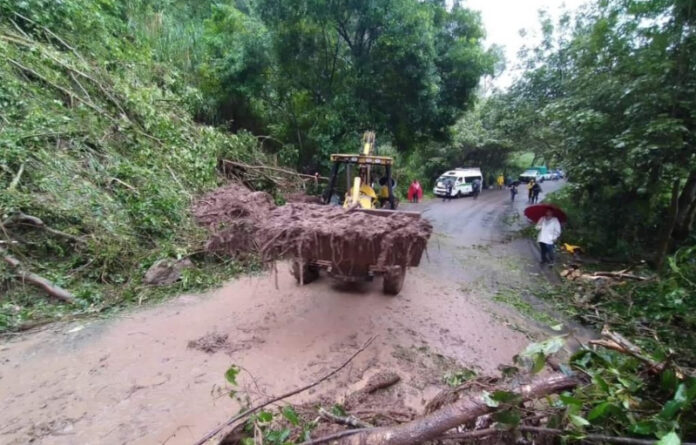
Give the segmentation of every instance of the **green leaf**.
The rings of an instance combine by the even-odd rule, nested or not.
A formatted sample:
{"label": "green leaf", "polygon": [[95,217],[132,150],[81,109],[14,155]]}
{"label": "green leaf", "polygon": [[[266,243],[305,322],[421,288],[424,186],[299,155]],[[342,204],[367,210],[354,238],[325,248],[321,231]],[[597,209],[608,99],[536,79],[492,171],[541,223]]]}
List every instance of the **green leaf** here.
{"label": "green leaf", "polygon": [[598,386],[601,391],[605,393],[609,393],[609,386],[603,378],[597,374],[596,374],[592,376],[593,384],[594,382],[596,386]]}
{"label": "green leaf", "polygon": [[339,404],[334,404],[331,409],[332,414],[333,414],[337,416],[345,417],[346,416],[346,412],[343,406]]}
{"label": "green leaf", "polygon": [[486,392],[485,390],[482,397],[484,402],[488,407],[495,408],[499,407],[500,403],[492,398],[490,393]]}
{"label": "green leaf", "polygon": [[493,416],[495,421],[504,424],[508,426],[515,426],[519,424],[520,420],[520,415],[518,410],[513,409],[510,409],[497,412]]}
{"label": "green leaf", "polygon": [[584,426],[588,426],[591,424],[586,419],[580,416],[575,414],[572,414],[569,416],[571,421],[576,427],[581,428],[586,427]]}
{"label": "green leaf", "polygon": [[295,411],[291,406],[286,406],[285,408],[284,406],[282,413],[285,418],[293,425],[295,426],[299,425],[299,419],[296,412]]}
{"label": "green leaf", "polygon": [[510,404],[516,404],[520,403],[522,399],[520,395],[513,392],[505,391],[496,391],[491,395],[491,399],[501,403]]}
{"label": "green leaf", "polygon": [[228,368],[228,369],[225,373],[225,377],[227,381],[231,384],[236,386],[237,384],[236,378],[240,371],[240,370],[237,366],[233,365]]}
{"label": "green leaf", "polygon": [[531,371],[534,375],[535,374],[543,370],[546,364],[546,357],[543,353],[538,353],[534,356],[533,361],[533,365]]}
{"label": "green leaf", "polygon": [[671,368],[667,368],[662,372],[661,377],[661,385],[664,390],[670,391],[674,391],[676,387],[678,382],[675,371]]}
{"label": "green leaf", "polygon": [[596,406],[588,413],[587,418],[590,421],[596,420],[604,417],[615,409],[615,407],[612,403],[608,402],[603,402]]}
{"label": "green leaf", "polygon": [[567,406],[571,405],[582,406],[582,401],[566,393],[567,394],[561,394],[559,395],[559,399]]}
{"label": "green leaf", "polygon": [[265,411],[261,411],[256,416],[259,421],[264,423],[268,423],[272,421],[273,419],[273,415],[271,412]]}
{"label": "green leaf", "polygon": [[242,441],[242,445],[255,445],[255,442],[253,438],[243,438]]}
{"label": "green leaf", "polygon": [[696,378],[692,377],[689,377],[685,382],[686,388],[687,386],[686,395],[687,403],[690,403],[696,399]]}
{"label": "green leaf", "polygon": [[688,401],[687,400],[687,396],[686,385],[682,382],[678,387],[673,400],[678,403],[683,404]]}
{"label": "green leaf", "polygon": [[681,409],[683,404],[674,400],[670,400],[664,405],[660,413],[660,417],[666,420],[672,420],[678,413]]}
{"label": "green leaf", "polygon": [[565,345],[565,338],[562,336],[555,336],[557,337],[552,337],[542,342],[529,344],[525,349],[520,355],[524,357],[531,357],[541,353],[542,355],[548,356],[557,352]]}
{"label": "green leaf", "polygon": [[662,437],[657,443],[657,445],[681,445],[681,440],[678,435],[674,432],[670,432]]}
{"label": "green leaf", "polygon": [[629,430],[635,434],[644,435],[653,435],[656,431],[656,424],[652,421],[647,420],[638,422],[630,427]]}

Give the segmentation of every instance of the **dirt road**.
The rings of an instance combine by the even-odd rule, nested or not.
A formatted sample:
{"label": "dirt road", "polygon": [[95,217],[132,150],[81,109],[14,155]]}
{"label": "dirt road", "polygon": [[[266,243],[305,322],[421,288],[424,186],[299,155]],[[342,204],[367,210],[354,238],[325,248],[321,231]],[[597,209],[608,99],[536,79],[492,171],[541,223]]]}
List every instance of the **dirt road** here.
{"label": "dirt road", "polygon": [[[407,406],[418,409],[441,388],[444,374],[466,367],[480,373],[494,373],[499,364],[509,362],[531,339],[543,335],[541,327],[490,300],[501,287],[516,287],[538,278],[530,274],[528,242],[511,239],[510,233],[520,222],[522,199],[512,205],[507,191],[485,191],[478,200],[465,198],[445,203],[438,200],[416,206],[433,222],[436,230],[421,268],[409,272],[403,292],[395,298],[382,295],[379,282],[345,288],[326,278],[298,288],[283,264],[275,280],[273,274],[236,280],[207,295],[181,296],[161,305],[131,310],[111,319],[55,325],[41,331],[2,339],[0,354],[1,443],[81,444],[190,443],[239,409],[227,395],[223,374],[232,363],[244,368],[239,385],[254,401],[312,381],[341,362],[371,335],[378,335],[376,342],[339,375],[317,389],[319,393],[341,396],[358,387],[367,377],[387,368],[397,372],[404,378],[397,395]],[[208,344],[208,352],[188,347],[190,341],[215,333],[218,341]],[[552,191],[558,184],[549,183],[544,189]],[[304,394],[294,401],[319,394]]]}

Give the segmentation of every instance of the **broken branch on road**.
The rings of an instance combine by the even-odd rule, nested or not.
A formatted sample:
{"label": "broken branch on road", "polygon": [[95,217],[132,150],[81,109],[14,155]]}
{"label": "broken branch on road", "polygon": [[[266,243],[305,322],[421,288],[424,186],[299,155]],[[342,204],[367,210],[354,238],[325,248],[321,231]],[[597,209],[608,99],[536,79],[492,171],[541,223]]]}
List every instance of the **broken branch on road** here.
{"label": "broken branch on road", "polygon": [[270,399],[264,402],[246,410],[239,414],[230,418],[226,422],[207,433],[204,437],[197,441],[194,445],[202,445],[226,428],[230,427],[240,420],[245,419],[254,413],[271,404],[298,394],[310,389],[316,386],[330,378],[342,370],[358,355],[370,346],[377,337],[374,336],[369,339],[344,362],[339,366],[319,379],[307,385]]}

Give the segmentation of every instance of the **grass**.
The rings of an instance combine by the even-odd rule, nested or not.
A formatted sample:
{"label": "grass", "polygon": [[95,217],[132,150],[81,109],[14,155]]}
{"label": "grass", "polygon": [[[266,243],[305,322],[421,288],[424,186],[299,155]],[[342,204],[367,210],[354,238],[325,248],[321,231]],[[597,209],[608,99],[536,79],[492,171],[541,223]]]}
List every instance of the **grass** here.
{"label": "grass", "polygon": [[498,291],[493,297],[494,301],[507,305],[516,309],[519,313],[540,323],[549,327],[557,325],[560,322],[539,308],[534,306],[522,297],[520,292],[511,289]]}

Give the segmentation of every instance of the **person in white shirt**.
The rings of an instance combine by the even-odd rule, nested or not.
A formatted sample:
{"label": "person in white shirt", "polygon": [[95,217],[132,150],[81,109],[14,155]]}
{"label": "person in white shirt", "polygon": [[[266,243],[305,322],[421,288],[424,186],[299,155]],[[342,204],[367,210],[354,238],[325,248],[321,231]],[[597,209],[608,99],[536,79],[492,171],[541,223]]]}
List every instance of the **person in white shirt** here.
{"label": "person in white shirt", "polygon": [[559,220],[554,215],[552,210],[547,210],[546,215],[539,220],[535,228],[539,230],[539,232],[537,240],[539,244],[541,252],[541,265],[548,263],[551,267],[553,265],[554,257],[553,251],[555,242],[561,234],[561,228]]}

